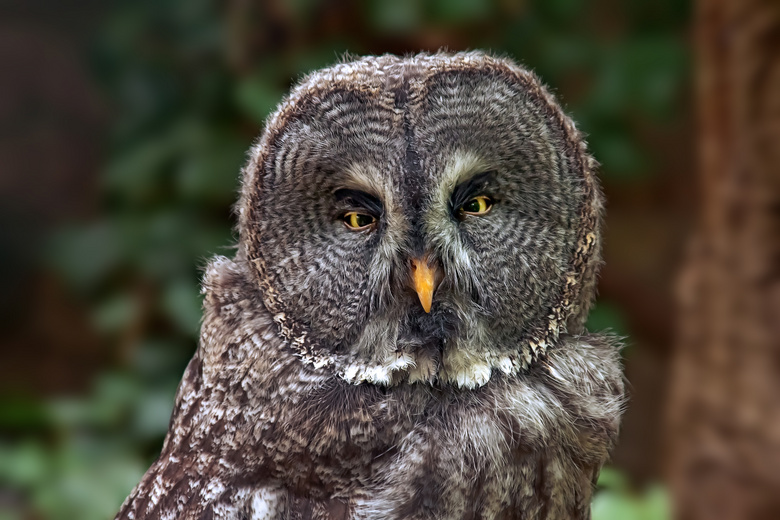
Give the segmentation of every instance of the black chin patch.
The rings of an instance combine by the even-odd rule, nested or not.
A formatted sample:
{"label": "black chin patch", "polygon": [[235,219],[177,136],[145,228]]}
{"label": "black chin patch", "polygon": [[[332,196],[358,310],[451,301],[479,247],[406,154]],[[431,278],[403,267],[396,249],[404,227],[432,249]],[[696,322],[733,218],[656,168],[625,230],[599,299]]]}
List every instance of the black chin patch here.
{"label": "black chin patch", "polygon": [[459,330],[459,321],[453,313],[446,310],[433,309],[431,313],[425,313],[418,304],[408,312],[400,325],[398,343],[408,348],[412,352],[426,352],[436,358],[440,358],[448,339],[455,337]]}

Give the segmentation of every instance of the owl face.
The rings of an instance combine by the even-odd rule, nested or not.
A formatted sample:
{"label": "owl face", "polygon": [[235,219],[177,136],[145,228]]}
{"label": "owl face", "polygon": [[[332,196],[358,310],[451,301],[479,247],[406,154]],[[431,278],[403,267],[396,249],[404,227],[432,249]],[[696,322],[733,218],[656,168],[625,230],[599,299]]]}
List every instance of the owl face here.
{"label": "owl face", "polygon": [[473,53],[425,55],[405,59],[386,57],[338,65],[307,77],[275,114],[247,166],[240,210],[241,244],[281,332],[308,362],[329,367],[349,381],[388,384],[419,381],[451,383],[468,388],[485,384],[494,373],[512,374],[527,368],[559,334],[581,326],[591,296],[581,290],[592,286],[598,259],[597,245],[600,199],[583,143],[573,126],[531,74],[508,61]]}

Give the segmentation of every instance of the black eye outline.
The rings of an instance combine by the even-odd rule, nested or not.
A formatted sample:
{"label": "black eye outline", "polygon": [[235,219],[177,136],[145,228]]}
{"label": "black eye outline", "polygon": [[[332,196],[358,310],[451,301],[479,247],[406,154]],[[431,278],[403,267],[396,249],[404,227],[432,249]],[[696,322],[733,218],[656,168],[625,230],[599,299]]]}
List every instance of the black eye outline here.
{"label": "black eye outline", "polygon": [[[484,216],[488,214],[497,201],[495,197],[490,196],[487,192],[487,188],[489,184],[495,177],[497,173],[494,169],[476,175],[456,186],[450,198],[450,212],[453,217],[459,220],[463,220],[467,216]],[[489,203],[487,209],[481,213],[475,213],[464,211],[463,208],[466,204],[479,197],[484,197]]]}
{"label": "black eye outline", "polygon": [[[334,193],[338,208],[337,218],[341,220],[349,231],[359,231],[372,230],[376,228],[383,213],[383,207],[381,201],[376,197],[368,193],[359,190],[349,189],[338,189]],[[370,222],[365,221],[370,218]]]}

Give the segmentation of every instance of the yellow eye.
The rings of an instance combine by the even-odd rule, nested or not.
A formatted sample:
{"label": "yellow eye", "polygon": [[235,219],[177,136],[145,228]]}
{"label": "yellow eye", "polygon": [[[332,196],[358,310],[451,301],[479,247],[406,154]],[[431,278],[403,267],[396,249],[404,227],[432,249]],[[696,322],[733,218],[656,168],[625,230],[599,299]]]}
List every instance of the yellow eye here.
{"label": "yellow eye", "polygon": [[365,229],[372,225],[376,222],[376,218],[370,215],[352,211],[343,215],[342,220],[344,221],[348,228],[355,230],[360,230]]}
{"label": "yellow eye", "polygon": [[478,196],[471,199],[460,208],[460,213],[471,215],[483,215],[489,212],[494,202],[488,196]]}

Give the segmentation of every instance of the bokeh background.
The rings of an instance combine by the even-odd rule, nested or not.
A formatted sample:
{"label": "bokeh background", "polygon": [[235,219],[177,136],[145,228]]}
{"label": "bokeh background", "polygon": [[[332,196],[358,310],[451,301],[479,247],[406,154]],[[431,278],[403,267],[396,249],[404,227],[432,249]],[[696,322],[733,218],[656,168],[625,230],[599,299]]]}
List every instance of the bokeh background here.
{"label": "bokeh background", "polygon": [[344,55],[486,48],[515,58],[540,74],[586,134],[600,168],[608,203],[604,269],[598,303],[588,323],[593,331],[610,328],[628,338],[624,354],[631,399],[618,449],[600,481],[594,507],[595,520],[671,518],[668,435],[670,369],[678,339],[676,286],[702,197],[697,163],[695,7],[690,0],[266,0],[4,1],[0,24],[0,391],[0,519],[110,519],[161,448],[180,375],[196,347],[200,315],[199,276],[208,256],[231,253],[235,239],[231,209],[244,156],[267,116],[295,80],[308,71],[333,63]]}

